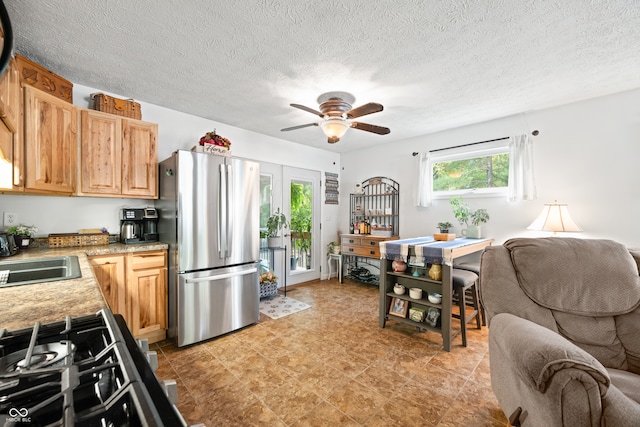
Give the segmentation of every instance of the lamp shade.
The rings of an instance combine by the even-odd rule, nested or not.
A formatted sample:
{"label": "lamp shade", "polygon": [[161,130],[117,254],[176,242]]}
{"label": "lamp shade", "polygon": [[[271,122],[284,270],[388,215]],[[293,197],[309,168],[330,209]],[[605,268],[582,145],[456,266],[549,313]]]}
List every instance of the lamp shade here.
{"label": "lamp shade", "polygon": [[573,220],[570,215],[566,204],[560,204],[555,201],[552,203],[545,204],[541,213],[532,224],[528,226],[527,229],[534,230],[560,232],[579,232],[583,231]]}
{"label": "lamp shade", "polygon": [[350,127],[350,123],[342,118],[330,117],[320,123],[320,125],[323,131],[328,138],[337,142],[346,132],[349,127]]}

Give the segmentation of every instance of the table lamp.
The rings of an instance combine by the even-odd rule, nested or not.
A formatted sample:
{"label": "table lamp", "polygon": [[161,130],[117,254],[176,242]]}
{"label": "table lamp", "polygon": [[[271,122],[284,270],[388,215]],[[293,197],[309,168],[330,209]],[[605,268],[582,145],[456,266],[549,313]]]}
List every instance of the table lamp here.
{"label": "table lamp", "polygon": [[553,236],[557,236],[557,232],[579,232],[583,231],[572,219],[568,211],[567,204],[559,204],[556,199],[553,203],[549,203],[545,204],[541,213],[527,228],[531,230],[548,231],[553,231]]}

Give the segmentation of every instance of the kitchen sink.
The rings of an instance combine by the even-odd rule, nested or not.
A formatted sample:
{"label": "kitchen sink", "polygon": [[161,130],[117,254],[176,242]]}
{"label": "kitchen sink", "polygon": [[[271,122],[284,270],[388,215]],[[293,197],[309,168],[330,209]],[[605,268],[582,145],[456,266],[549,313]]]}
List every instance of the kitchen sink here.
{"label": "kitchen sink", "polygon": [[29,259],[10,261],[0,261],[0,278],[3,272],[9,271],[8,280],[3,284],[4,280],[0,279],[0,288],[1,287],[15,286],[52,281],[57,281],[78,278],[82,276],[77,256],[64,256],[60,257],[56,257],[33,259]]}

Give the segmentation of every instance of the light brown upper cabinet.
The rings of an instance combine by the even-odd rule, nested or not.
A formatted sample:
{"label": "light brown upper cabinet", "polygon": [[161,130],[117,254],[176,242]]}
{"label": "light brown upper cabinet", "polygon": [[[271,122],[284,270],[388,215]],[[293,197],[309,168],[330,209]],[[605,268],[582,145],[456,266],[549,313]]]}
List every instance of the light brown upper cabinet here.
{"label": "light brown upper cabinet", "polygon": [[32,192],[67,194],[74,194],[76,190],[77,162],[77,108],[68,102],[29,86],[24,86],[24,120],[25,152],[24,165],[26,173],[25,191]]}
{"label": "light brown upper cabinet", "polygon": [[81,182],[80,191],[81,195],[154,199],[158,197],[157,172],[158,168],[157,155],[157,138],[158,128],[157,124],[117,116],[93,110],[81,109]]}
{"label": "light brown upper cabinet", "polygon": [[18,70],[15,59],[12,58],[5,72],[0,79],[0,191],[22,191],[24,184],[22,154],[23,156],[22,136],[23,138],[22,125],[21,102],[20,98],[21,92]]}
{"label": "light brown upper cabinet", "polygon": [[0,79],[0,116],[10,131],[14,133],[18,131],[18,121],[20,109],[20,89],[19,74],[15,59],[12,57],[5,72]]}

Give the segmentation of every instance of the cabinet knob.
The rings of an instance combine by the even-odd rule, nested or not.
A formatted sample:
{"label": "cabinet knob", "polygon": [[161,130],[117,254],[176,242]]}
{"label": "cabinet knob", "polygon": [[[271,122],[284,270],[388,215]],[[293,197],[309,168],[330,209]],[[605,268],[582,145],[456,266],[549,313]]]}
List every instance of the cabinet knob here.
{"label": "cabinet knob", "polygon": [[355,250],[353,248],[349,248],[349,252],[353,252]]}
{"label": "cabinet knob", "polygon": [[372,246],[375,246],[376,242],[372,242],[374,241],[370,242],[371,247]]}
{"label": "cabinet knob", "polygon": [[375,251],[370,251],[371,256],[372,255],[375,255]]}

